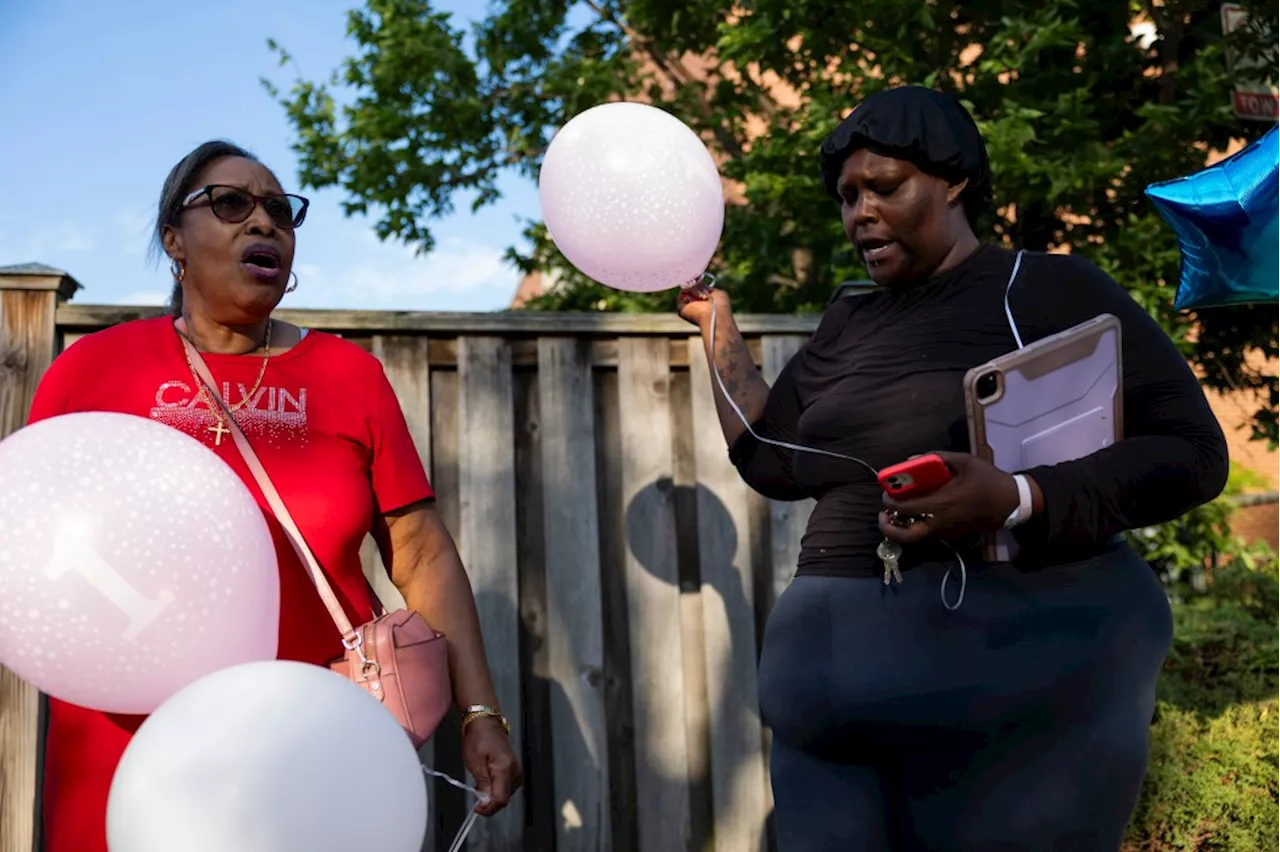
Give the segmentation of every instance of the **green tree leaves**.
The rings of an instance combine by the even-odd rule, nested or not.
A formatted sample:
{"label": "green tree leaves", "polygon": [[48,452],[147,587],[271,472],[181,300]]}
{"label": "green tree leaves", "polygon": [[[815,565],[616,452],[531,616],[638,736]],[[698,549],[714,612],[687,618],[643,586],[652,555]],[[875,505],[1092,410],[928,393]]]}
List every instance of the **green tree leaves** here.
{"label": "green tree leaves", "polygon": [[[736,190],[713,271],[742,311],[819,311],[836,285],[865,275],[841,231],[837,209],[822,191],[815,156],[822,139],[864,95],[893,84],[920,83],[954,92],[968,104],[988,139],[998,206],[982,225],[983,236],[1033,250],[1064,249],[1083,254],[1111,273],[1156,317],[1202,368],[1206,385],[1259,391],[1257,435],[1276,440],[1276,383],[1248,356],[1276,350],[1276,313],[1272,307],[1217,309],[1194,316],[1171,310],[1180,261],[1174,236],[1142,194],[1146,185],[1203,169],[1209,151],[1260,135],[1267,125],[1240,121],[1231,112],[1231,88],[1239,79],[1228,70],[1227,48],[1264,59],[1261,70],[1275,77],[1276,6],[1251,0],[1249,25],[1224,39],[1218,4],[1202,0],[1097,3],[1069,0],[900,3],[895,0],[754,0],[736,5],[700,0],[494,0],[486,17],[465,31],[425,0],[368,0],[347,22],[355,52],[326,84],[298,79],[279,99],[295,131],[305,186],[343,188],[347,213],[371,213],[380,236],[432,249],[431,223],[461,202],[480,207],[498,200],[498,178],[512,171],[535,180],[540,159],[556,128],[584,109],[614,98],[645,99],[669,110],[699,132]],[[530,222],[531,252],[509,252],[522,270],[556,270],[558,285],[531,306],[545,309],[670,310],[671,296],[619,293],[587,281],[564,261],[537,222]],[[1141,18],[1153,23],[1157,36],[1150,44],[1130,27]]]}

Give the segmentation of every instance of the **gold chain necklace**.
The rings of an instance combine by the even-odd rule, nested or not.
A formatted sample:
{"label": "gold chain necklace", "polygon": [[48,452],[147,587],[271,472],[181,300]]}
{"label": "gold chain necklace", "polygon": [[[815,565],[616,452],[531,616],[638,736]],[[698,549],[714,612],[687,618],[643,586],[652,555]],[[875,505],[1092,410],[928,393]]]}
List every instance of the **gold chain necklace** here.
{"label": "gold chain necklace", "polygon": [[[200,378],[188,350],[183,346],[184,355],[197,387],[198,394],[215,417],[215,425],[206,429],[215,434],[215,445],[220,447],[223,436],[231,433],[224,424],[223,408],[210,397],[204,382]],[[264,378],[271,352],[270,345],[273,322],[269,317],[267,325],[264,344],[265,352],[256,381],[251,389],[245,394],[240,402],[226,409],[231,413],[238,411],[253,398],[258,391]],[[195,346],[194,340],[190,336],[183,334],[187,339]]]}

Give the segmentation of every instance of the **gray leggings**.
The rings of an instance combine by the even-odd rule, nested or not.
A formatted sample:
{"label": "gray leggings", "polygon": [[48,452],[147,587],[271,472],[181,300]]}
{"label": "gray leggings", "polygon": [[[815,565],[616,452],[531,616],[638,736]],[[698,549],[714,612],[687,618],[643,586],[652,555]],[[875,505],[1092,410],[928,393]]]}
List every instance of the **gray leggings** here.
{"label": "gray leggings", "polygon": [[945,610],[937,593],[945,566],[926,565],[905,575],[902,585],[886,588],[879,579],[800,576],[788,587],[769,618],[760,669],[760,698],[764,720],[774,732],[771,769],[779,852],[1013,852],[1104,852],[1118,849],[1146,770],[1156,680],[1172,638],[1171,613],[1164,593],[1150,568],[1124,545],[1085,562],[1022,574],[1005,565],[972,567],[962,608]]}

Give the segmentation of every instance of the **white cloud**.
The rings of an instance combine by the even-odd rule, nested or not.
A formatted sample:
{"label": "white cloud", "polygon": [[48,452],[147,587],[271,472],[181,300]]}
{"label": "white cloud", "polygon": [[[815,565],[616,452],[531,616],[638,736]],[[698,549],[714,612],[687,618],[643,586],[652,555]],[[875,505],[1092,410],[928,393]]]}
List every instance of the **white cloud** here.
{"label": "white cloud", "polygon": [[400,243],[383,243],[370,231],[364,230],[353,244],[335,253],[332,261],[300,261],[294,266],[300,283],[297,292],[287,298],[289,307],[350,308],[419,310],[440,309],[442,300],[451,301],[464,294],[481,310],[505,307],[514,293],[519,277],[518,272],[504,261],[502,249],[475,241],[452,237],[442,239],[431,253],[423,257],[415,256],[413,249]]}
{"label": "white cloud", "polygon": [[68,263],[64,255],[91,252],[95,246],[93,230],[76,222],[68,221],[51,224],[38,224],[24,230],[20,219],[17,224],[9,224],[3,229],[7,232],[0,246],[0,254],[4,254],[4,263],[40,262],[56,267],[66,268]]}
{"label": "white cloud", "polygon": [[[299,280],[298,290],[285,296],[282,306],[288,308],[448,311],[486,311],[507,308],[518,286],[521,274],[503,259],[507,236],[478,229],[469,234],[443,234],[432,253],[420,258],[404,243],[379,241],[365,220],[331,218],[320,228],[302,234],[294,268]],[[164,305],[170,292],[164,262],[155,267],[141,258],[147,244],[150,221],[141,204],[121,207],[101,223],[94,248],[78,248],[94,242],[94,233],[68,222],[54,227],[25,229],[20,218],[0,213],[0,265],[36,261],[67,270],[87,288],[76,297],[79,304]]]}
{"label": "white cloud", "polygon": [[114,217],[114,223],[122,239],[120,250],[127,255],[142,255],[149,244],[154,223],[154,213],[145,205],[139,204],[119,210]]}
{"label": "white cloud", "polygon": [[39,247],[33,251],[37,254],[50,253],[55,254],[91,251],[94,247],[94,238],[91,230],[77,223],[71,222],[65,222],[37,230],[28,237],[29,243]]}
{"label": "white cloud", "polygon": [[134,290],[106,300],[108,304],[135,306],[162,306],[166,303],[169,296],[169,292],[158,290]]}

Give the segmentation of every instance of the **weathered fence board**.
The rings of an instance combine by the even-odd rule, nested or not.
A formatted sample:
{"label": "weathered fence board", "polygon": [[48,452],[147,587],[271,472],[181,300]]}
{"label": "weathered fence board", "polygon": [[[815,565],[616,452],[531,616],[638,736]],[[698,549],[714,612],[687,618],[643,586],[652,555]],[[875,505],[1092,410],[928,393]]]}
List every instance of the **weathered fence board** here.
{"label": "weathered fence board", "polygon": [[432,429],[429,363],[429,338],[421,336],[393,336],[375,335],[372,340],[372,352],[382,363],[388,379],[398,398],[424,468],[431,472],[431,443]]}
{"label": "weathered fence board", "polygon": [[[808,505],[770,503],[747,489],[731,466],[716,417],[705,354],[685,323],[671,317],[513,314],[471,315],[288,310],[279,316],[312,329],[340,334],[381,360],[436,492],[440,514],[459,544],[475,594],[496,686],[526,768],[527,787],[503,816],[479,824],[466,848],[531,852],[757,852],[768,847],[767,735],[758,719],[755,666],[766,609],[792,573]],[[157,310],[61,304],[28,288],[16,294],[0,281],[7,318],[0,346],[44,349],[44,359],[25,360],[17,384],[9,355],[0,374],[0,428],[11,431],[23,423],[30,395],[53,352],[104,326],[157,314]],[[37,693],[0,672],[0,852],[30,852],[36,824]],[[749,349],[771,379],[813,326],[812,317],[743,317]],[[444,850],[473,801],[444,783],[431,781],[426,851]],[[424,761],[458,778],[464,771],[455,713],[421,753]],[[401,604],[370,537],[362,554],[371,581],[389,606]],[[21,312],[42,329],[36,334],[8,330]],[[23,299],[46,299],[34,314]]]}
{"label": "weathered fence board", "polygon": [[[465,425],[460,434],[459,486],[462,557],[471,579],[488,659],[499,701],[510,722],[512,742],[520,749],[522,700],[518,624],[516,618],[519,598],[516,541],[516,485],[514,467],[513,385],[508,344],[500,337],[463,337],[459,347],[459,421]],[[523,809],[518,805],[476,825],[467,849],[500,852],[520,848],[523,831]]]}
{"label": "weathered fence board", "polygon": [[[461,436],[459,404],[460,390],[458,373],[454,370],[433,370],[430,374],[433,421],[431,451],[433,486],[440,515],[461,551],[465,546],[461,517],[460,494],[460,470]],[[429,793],[435,794],[437,820],[434,850],[446,850],[466,812],[475,803],[469,796],[442,781],[429,785]],[[435,768],[461,780],[464,771],[461,754],[461,742],[455,727],[456,720],[446,719],[433,737]]]}
{"label": "weathered fence board", "polygon": [[[278,318],[305,327],[328,331],[442,335],[559,336],[563,335],[616,337],[645,335],[684,338],[691,327],[673,314],[632,314],[585,312],[552,313],[528,311],[498,312],[440,312],[317,310],[281,309],[274,314]],[[78,330],[91,330],[135,319],[159,316],[163,308],[80,304],[67,303],[57,307],[58,326]],[[744,335],[775,334],[809,334],[817,325],[816,317],[802,315],[743,314],[735,316],[735,322]]]}
{"label": "weathered fence board", "polygon": [[[427,337],[412,337],[375,335],[372,340],[371,351],[381,362],[390,384],[395,392],[423,466],[430,474],[431,468],[431,409],[430,378],[427,353],[429,342]],[[404,600],[392,583],[383,563],[377,554],[375,545],[371,555],[364,558],[366,574],[380,601],[390,610],[404,605]],[[434,852],[439,822],[438,804],[434,795],[428,795],[427,822],[422,852]],[[419,757],[428,767],[435,763],[434,741],[429,741],[419,749]],[[365,551],[369,552],[372,538],[366,540]]]}
{"label": "weathered fence board", "polygon": [[706,661],[703,638],[704,625],[698,552],[697,503],[697,479],[693,429],[691,376],[688,370],[673,369],[670,374],[668,404],[672,434],[672,504],[676,519],[675,534],[680,597],[681,642],[683,659],[683,691],[685,710],[686,744],[690,805],[690,830],[687,848],[694,850],[710,849],[712,831],[710,718]]}
{"label": "weathered fence board", "polygon": [[618,373],[612,370],[595,374],[595,392],[597,496],[604,623],[606,703],[609,751],[608,763],[611,769],[610,804],[614,852],[635,852],[638,848],[636,742],[635,715],[632,696],[631,645],[626,576],[627,547],[622,478],[621,406]]}
{"label": "weathered fence board", "polygon": [[593,382],[586,347],[574,338],[544,338],[539,341],[538,362],[539,413],[541,426],[541,464],[549,674],[556,688],[550,696],[557,846],[558,852],[609,852],[611,845],[608,754],[605,725],[604,658],[598,527],[595,500],[581,498],[595,493]]}
{"label": "weathered fence board", "polygon": [[673,503],[672,433],[668,406],[670,377],[663,348],[651,340],[634,338],[619,341],[619,399],[621,411],[621,482],[627,546],[625,568],[635,732],[637,801],[635,813],[639,852],[670,852],[687,848],[691,831],[685,697],[682,686],[683,661],[681,607],[676,546],[676,522]]}
{"label": "weathered fence board", "polygon": [[[55,355],[55,312],[58,299],[70,297],[76,285],[63,275],[25,277],[0,283],[0,441],[26,424],[32,398],[39,382]],[[38,690],[0,666],[0,852],[30,852],[37,842],[39,813],[38,801],[41,703]]]}
{"label": "weathered fence board", "polygon": [[554,749],[559,745],[553,737],[552,710],[561,685],[552,677],[548,633],[548,595],[544,539],[544,489],[542,483],[542,428],[538,374],[535,370],[517,369],[514,373],[517,499],[517,545],[520,594],[519,611],[522,676],[524,765],[530,777],[521,794],[526,815],[524,852],[549,852],[556,847],[556,824],[561,820],[552,773]]}
{"label": "weathered fence board", "polygon": [[0,435],[6,436],[24,425],[37,385],[55,355],[55,291],[21,290],[0,290]]}
{"label": "weathered fence board", "polygon": [[692,390],[692,434],[694,438],[697,482],[697,540],[703,610],[703,636],[710,717],[710,754],[714,849],[718,852],[759,852],[763,830],[759,815],[765,812],[766,784],[756,686],[756,616],[753,599],[750,505],[746,486],[730,462],[718,418],[706,354],[701,337],[689,338]]}

